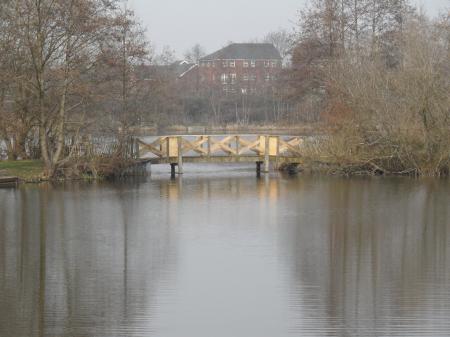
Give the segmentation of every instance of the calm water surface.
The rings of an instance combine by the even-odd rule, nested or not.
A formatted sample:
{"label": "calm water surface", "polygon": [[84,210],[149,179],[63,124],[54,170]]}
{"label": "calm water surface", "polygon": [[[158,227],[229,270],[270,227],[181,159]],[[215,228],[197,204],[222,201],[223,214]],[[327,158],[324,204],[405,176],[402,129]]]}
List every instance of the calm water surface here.
{"label": "calm water surface", "polygon": [[118,183],[82,183],[59,185],[32,185],[0,190],[0,337],[42,336],[69,337],[114,336],[199,337],[372,336],[450,336],[450,182],[445,180],[426,180],[362,178],[290,177],[275,175],[257,180],[252,168],[220,167],[201,168],[186,166],[187,175],[171,182],[166,172],[156,170],[150,178]]}

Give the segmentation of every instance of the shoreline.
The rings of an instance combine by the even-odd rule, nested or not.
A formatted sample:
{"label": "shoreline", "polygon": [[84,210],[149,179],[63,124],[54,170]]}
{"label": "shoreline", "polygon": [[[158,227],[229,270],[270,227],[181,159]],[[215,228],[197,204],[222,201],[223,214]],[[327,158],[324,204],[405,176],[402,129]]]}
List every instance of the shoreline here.
{"label": "shoreline", "polygon": [[[90,175],[83,175],[79,177],[59,177],[55,179],[44,178],[43,173],[43,165],[41,161],[26,160],[13,162],[4,161],[0,161],[0,177],[18,178],[17,185],[30,184],[36,184],[50,182],[88,181],[99,181],[111,179],[115,178],[99,176],[95,177]],[[298,175],[316,175],[334,177],[372,177],[385,178],[402,177],[418,179],[447,179],[450,177],[444,176],[430,176],[406,174],[376,174],[363,171],[357,172],[345,173],[340,165],[332,165],[324,163],[316,163],[303,165],[295,172],[289,174]],[[125,173],[121,178],[129,178],[147,176],[141,172],[139,174],[133,173]],[[6,167],[13,167],[13,169],[9,169]],[[288,172],[281,170],[279,172]],[[38,170],[40,166],[42,170]]]}

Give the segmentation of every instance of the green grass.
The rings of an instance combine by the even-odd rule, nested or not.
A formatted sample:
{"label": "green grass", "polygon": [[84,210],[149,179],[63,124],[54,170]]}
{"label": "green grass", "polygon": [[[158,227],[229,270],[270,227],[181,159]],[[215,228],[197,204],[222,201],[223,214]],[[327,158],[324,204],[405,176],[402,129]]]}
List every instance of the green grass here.
{"label": "green grass", "polygon": [[29,181],[39,180],[42,175],[44,167],[42,161],[36,160],[26,160],[22,161],[0,161],[0,176],[13,176],[18,177],[22,180]]}

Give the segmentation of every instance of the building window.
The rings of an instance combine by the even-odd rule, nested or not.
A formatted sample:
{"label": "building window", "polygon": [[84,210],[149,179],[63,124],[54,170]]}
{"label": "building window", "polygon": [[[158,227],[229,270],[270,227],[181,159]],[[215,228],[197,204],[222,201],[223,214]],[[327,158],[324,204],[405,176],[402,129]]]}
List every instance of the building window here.
{"label": "building window", "polygon": [[234,68],[235,66],[235,62],[236,61],[233,60],[229,61],[229,67],[230,67]]}
{"label": "building window", "polygon": [[256,67],[256,61],[255,60],[251,60],[251,67],[254,68]]}
{"label": "building window", "polygon": [[251,75],[250,79],[252,80],[250,81],[256,81],[257,78],[256,75]]}
{"label": "building window", "polygon": [[221,81],[224,85],[225,84],[228,82],[228,74],[222,74],[221,77]]}
{"label": "building window", "polygon": [[228,67],[228,62],[227,61],[223,61],[222,64],[222,65],[224,68]]}
{"label": "building window", "polygon": [[248,94],[247,93],[247,88],[241,88],[241,93],[244,95]]}
{"label": "building window", "polygon": [[249,62],[246,60],[243,61],[243,66],[244,68],[248,68],[249,66]]}
{"label": "building window", "polygon": [[249,79],[249,75],[248,74],[244,74],[243,77],[243,81],[248,81]]}
{"label": "building window", "polygon": [[271,67],[273,68],[277,67],[277,61],[271,61]]}
{"label": "building window", "polygon": [[266,68],[270,67],[270,61],[264,61],[264,67]]}
{"label": "building window", "polygon": [[265,81],[267,82],[271,80],[271,78],[270,74],[266,74],[265,77]]}
{"label": "building window", "polygon": [[210,67],[211,65],[211,63],[209,62],[207,62],[207,67]]}
{"label": "building window", "polygon": [[232,74],[230,75],[231,79],[231,84],[235,84],[236,82],[237,75],[236,74]]}

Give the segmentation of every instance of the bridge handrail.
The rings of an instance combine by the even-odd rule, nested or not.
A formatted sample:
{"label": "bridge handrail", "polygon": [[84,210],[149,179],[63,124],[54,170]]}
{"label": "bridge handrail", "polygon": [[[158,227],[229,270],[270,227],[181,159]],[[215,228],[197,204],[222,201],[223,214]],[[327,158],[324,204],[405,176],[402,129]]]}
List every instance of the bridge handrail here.
{"label": "bridge handrail", "polygon": [[174,158],[181,157],[191,152],[203,157],[222,156],[235,156],[248,155],[258,156],[297,157],[301,157],[301,147],[303,140],[300,136],[255,135],[198,135],[196,136],[161,136],[150,142],[147,142],[139,138],[135,139],[138,145],[138,158],[150,154],[159,158]]}

